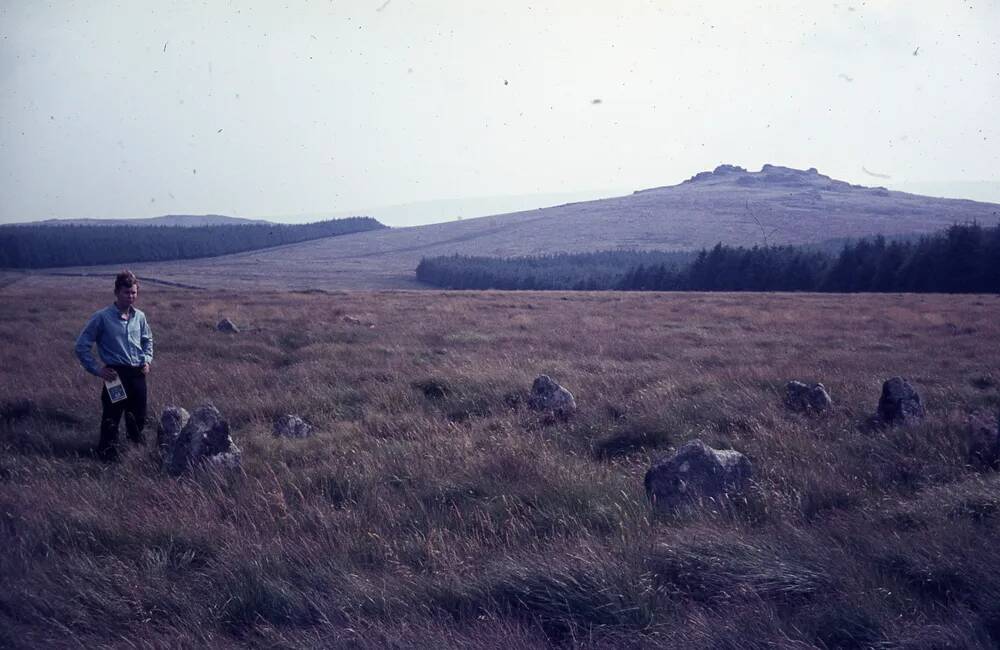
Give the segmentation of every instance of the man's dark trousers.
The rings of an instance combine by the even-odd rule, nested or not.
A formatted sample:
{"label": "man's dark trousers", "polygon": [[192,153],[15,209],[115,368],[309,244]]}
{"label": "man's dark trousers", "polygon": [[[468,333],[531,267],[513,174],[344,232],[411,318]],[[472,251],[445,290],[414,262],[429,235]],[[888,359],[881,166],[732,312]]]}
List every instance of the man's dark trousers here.
{"label": "man's dark trousers", "polygon": [[118,456],[119,423],[124,413],[127,438],[131,441],[140,444],[144,443],[143,431],[147,409],[147,391],[146,378],[140,367],[111,365],[122,382],[127,398],[116,403],[111,402],[106,387],[101,387],[101,399],[103,408],[100,437],[97,450],[98,456],[104,459],[111,460]]}

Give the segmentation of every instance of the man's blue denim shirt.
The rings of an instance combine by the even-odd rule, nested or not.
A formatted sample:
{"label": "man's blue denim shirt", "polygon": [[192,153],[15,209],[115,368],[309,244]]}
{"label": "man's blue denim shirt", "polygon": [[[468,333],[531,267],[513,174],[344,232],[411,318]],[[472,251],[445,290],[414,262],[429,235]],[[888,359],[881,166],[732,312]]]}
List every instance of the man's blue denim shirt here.
{"label": "man's blue denim shirt", "polygon": [[122,318],[118,308],[114,304],[97,312],[91,317],[77,339],[75,347],[75,352],[84,368],[92,374],[99,376],[100,368],[92,353],[92,346],[96,341],[99,355],[105,365],[123,365],[137,367],[151,362],[153,357],[152,334],[144,313],[131,306],[128,320]]}

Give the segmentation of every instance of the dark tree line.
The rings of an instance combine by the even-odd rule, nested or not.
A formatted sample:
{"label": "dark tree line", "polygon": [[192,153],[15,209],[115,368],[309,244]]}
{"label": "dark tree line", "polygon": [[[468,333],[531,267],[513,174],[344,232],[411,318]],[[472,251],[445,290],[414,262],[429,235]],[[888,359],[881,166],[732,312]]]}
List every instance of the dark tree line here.
{"label": "dark tree line", "polygon": [[352,217],[297,225],[272,224],[211,225],[194,227],[125,225],[20,225],[0,226],[0,268],[39,268],[156,261],[209,257],[260,249],[310,240],[382,228],[383,224],[370,217]]}
{"label": "dark tree line", "polygon": [[416,270],[417,280],[434,286],[453,289],[564,290],[598,290],[616,288],[627,270],[634,267],[657,265],[672,269],[689,262],[695,254],[687,252],[655,252],[624,250],[574,254],[557,254],[531,257],[499,258],[454,255],[422,259]]}
{"label": "dark tree line", "polygon": [[830,267],[823,279],[820,289],[826,291],[851,292],[929,292],[952,293],[987,293],[1000,292],[1000,224],[985,228],[977,224],[952,225],[944,232],[907,242],[888,242],[880,237],[846,246]]}
{"label": "dark tree line", "polygon": [[1000,225],[985,228],[976,223],[953,226],[938,234],[890,242],[881,236],[845,243],[837,255],[807,247],[779,246],[746,248],[720,245],[693,255],[658,259],[654,256],[679,254],[614,252],[532,258],[439,257],[423,259],[417,269],[417,280],[440,287],[458,289],[570,289],[672,291],[775,291],[1000,293]]}
{"label": "dark tree line", "polygon": [[719,244],[710,250],[702,250],[689,265],[679,269],[642,266],[630,269],[615,288],[625,290],[675,291],[680,290],[769,291],[814,291],[816,283],[829,259],[828,255],[818,252],[811,252],[790,246],[756,247],[751,248],[731,247]]}

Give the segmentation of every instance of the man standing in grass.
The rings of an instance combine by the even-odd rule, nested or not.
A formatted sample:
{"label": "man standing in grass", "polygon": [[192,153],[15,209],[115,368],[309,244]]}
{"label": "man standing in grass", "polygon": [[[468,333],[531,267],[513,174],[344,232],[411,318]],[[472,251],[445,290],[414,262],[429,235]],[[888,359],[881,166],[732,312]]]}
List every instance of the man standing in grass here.
{"label": "man standing in grass", "polygon": [[[127,437],[133,443],[144,444],[143,430],[147,408],[147,394],[146,377],[153,354],[152,334],[144,313],[134,307],[138,294],[139,281],[131,271],[123,270],[115,279],[115,302],[92,315],[76,341],[75,352],[83,367],[92,374],[110,383],[119,378],[125,395],[123,400],[117,387],[102,386],[101,399],[103,410],[97,456],[106,461],[118,460],[119,455],[118,441],[119,423],[124,412]],[[100,367],[91,353],[94,342],[104,366]]]}

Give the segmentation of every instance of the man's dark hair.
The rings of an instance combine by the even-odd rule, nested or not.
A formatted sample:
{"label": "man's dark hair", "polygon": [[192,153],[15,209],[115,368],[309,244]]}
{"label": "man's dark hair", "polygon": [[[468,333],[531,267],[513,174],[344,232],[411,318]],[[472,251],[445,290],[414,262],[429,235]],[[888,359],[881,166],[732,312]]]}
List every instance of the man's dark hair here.
{"label": "man's dark hair", "polygon": [[139,281],[136,275],[129,270],[125,269],[118,273],[115,280],[115,294],[123,287],[130,288],[134,286],[138,288]]}

